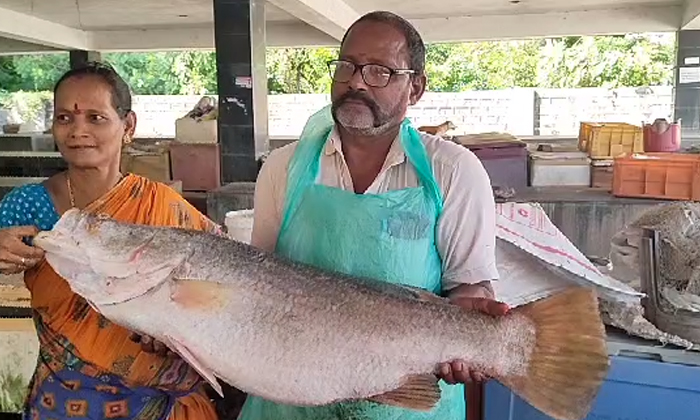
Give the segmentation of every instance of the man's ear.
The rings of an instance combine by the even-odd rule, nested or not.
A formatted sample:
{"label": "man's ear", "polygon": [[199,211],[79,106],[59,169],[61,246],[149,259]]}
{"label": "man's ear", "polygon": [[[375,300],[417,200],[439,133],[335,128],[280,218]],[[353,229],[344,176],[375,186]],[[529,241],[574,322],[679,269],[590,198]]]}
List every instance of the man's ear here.
{"label": "man's ear", "polygon": [[426,88],[427,82],[427,78],[424,73],[421,75],[417,75],[411,78],[411,91],[409,99],[410,106],[417,104],[416,103],[420,100],[424,93]]}

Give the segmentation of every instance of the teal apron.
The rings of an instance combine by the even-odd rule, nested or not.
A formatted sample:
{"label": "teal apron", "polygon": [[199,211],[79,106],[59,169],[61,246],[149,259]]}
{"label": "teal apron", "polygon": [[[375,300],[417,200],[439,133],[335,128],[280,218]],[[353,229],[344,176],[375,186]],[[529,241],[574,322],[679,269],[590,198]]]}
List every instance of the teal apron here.
{"label": "teal apron", "polygon": [[[405,120],[401,127],[400,140],[408,160],[415,168],[421,186],[377,194],[360,194],[317,184],[321,154],[334,123],[328,107],[313,115],[305,128],[289,167],[285,211],[276,248],[277,253],[293,260],[344,273],[422,288],[435,293],[441,293],[442,264],[435,243],[436,222],[442,209],[442,198],[423,144],[417,131]],[[279,404],[254,396],[248,397],[239,416],[240,420],[462,420],[467,416],[463,385],[449,385],[441,381],[442,397],[437,406],[430,412],[421,412],[367,402],[341,403],[318,407],[298,407]]]}

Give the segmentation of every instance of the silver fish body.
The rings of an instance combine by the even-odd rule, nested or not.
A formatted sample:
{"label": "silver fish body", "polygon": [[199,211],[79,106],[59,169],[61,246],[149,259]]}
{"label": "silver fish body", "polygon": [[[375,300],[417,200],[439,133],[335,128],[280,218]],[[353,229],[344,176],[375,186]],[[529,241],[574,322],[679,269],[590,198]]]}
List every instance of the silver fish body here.
{"label": "silver fish body", "polygon": [[[218,390],[217,378],[248,393],[282,403],[309,406],[361,399],[428,411],[440,397],[434,370],[442,361],[463,360],[507,385],[544,412],[562,420],[584,418],[607,371],[603,326],[599,319],[595,296],[588,290],[575,290],[513,310],[501,319],[466,311],[436,296],[417,289],[346,276],[287,261],[242,243],[200,232],[132,225],[71,210],[64,215],[52,232],[40,232],[34,242],[45,250],[48,263],[94,308],[115,323],[160,340],[186,360]],[[568,386],[569,398],[561,392],[563,386]]]}

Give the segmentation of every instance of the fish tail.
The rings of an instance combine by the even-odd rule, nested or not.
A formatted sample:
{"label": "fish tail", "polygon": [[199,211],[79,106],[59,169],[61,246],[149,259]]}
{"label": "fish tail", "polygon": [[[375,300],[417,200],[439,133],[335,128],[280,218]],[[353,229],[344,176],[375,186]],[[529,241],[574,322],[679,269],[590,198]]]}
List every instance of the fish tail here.
{"label": "fish tail", "polygon": [[523,376],[499,378],[497,379],[530,404],[549,416],[559,420],[579,420],[585,417],[591,409],[599,389],[606,377],[609,366],[609,358],[607,353],[605,328],[600,316],[596,294],[593,290],[578,287],[513,310],[527,317],[535,323],[536,337],[533,351],[529,361],[527,375]]}

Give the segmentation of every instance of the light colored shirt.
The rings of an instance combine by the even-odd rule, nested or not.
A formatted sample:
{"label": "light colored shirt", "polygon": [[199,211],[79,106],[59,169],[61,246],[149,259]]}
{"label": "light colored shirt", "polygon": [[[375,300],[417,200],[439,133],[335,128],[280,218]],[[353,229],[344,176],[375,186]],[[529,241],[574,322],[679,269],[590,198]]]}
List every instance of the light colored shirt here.
{"label": "light colored shirt", "polygon": [[[495,255],[495,204],[489,177],[479,159],[465,147],[432,135],[420,133],[433,169],[434,176],[443,195],[444,209],[437,222],[436,237],[436,246],[443,263],[443,290],[448,291],[462,284],[471,284],[498,279]],[[252,236],[252,244],[257,247],[274,252],[283,215],[287,182],[287,172],[297,141],[271,152],[260,171],[257,181],[254,202],[254,220]],[[382,169],[365,194],[379,194],[387,191],[415,187],[419,185],[414,168],[406,158],[401,143],[396,139],[391,146]],[[333,130],[321,155],[319,181],[322,185],[354,191],[352,179],[343,155],[339,135]]]}

